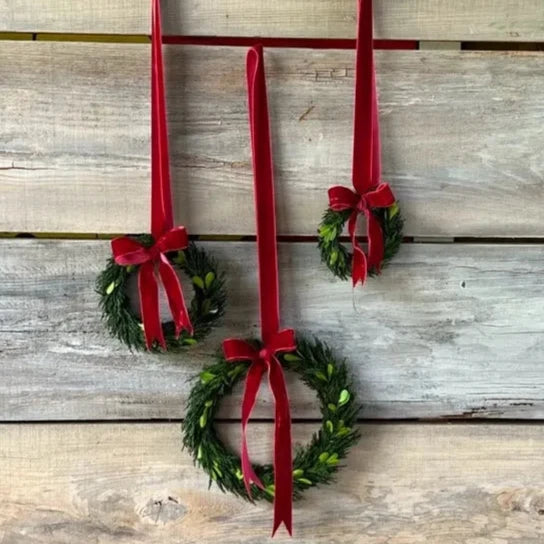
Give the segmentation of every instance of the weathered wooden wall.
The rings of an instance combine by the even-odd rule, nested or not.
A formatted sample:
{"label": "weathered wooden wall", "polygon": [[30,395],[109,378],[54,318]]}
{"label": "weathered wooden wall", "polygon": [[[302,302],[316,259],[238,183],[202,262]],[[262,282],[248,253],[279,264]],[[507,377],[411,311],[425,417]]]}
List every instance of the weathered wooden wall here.
{"label": "weathered wooden wall", "polygon": [[[311,492],[295,509],[295,542],[383,544],[540,544],[544,539],[544,426],[544,251],[543,52],[523,51],[544,40],[544,4],[539,0],[376,0],[376,37],[384,40],[421,40],[420,50],[377,51],[385,175],[401,199],[409,239],[385,273],[360,291],[332,278],[320,263],[314,237],[330,184],[349,183],[351,147],[354,51],[349,49],[298,48],[304,43],[284,41],[266,51],[275,153],[283,318],[286,324],[325,339],[350,361],[362,402],[362,436],[335,485]],[[165,48],[176,215],[227,268],[230,303],[223,325],[186,358],[132,354],[107,335],[100,320],[93,280],[108,256],[108,242],[97,238],[147,230],[149,209],[149,86],[149,0],[41,0],[0,0],[0,234],[0,446],[0,540],[1,544],[158,543],[262,542],[270,534],[270,506],[253,506],[207,488],[207,480],[181,449],[179,427],[192,376],[213,358],[224,336],[254,332],[258,320],[254,242],[221,240],[221,235],[254,235],[252,185],[243,69],[245,48],[231,45],[239,37],[353,39],[356,0],[163,0],[165,33],[183,38],[221,36],[214,46],[170,45]],[[297,442],[305,442],[319,418],[312,393],[289,379]],[[251,439],[257,458],[270,458],[270,396],[263,390]],[[235,447],[239,434],[239,394],[225,400],[221,432]],[[448,42],[507,42],[470,51]],[[12,237],[20,232],[41,236],[39,241]]]}

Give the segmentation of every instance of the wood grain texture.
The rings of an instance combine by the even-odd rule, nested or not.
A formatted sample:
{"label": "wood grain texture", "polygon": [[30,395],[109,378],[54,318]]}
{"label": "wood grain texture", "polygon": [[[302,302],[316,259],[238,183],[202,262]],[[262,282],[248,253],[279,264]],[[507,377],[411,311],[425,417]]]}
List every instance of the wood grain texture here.
{"label": "wood grain texture", "polygon": [[[365,289],[353,292],[348,282],[334,281],[321,263],[314,244],[280,244],[280,260],[283,324],[295,327],[299,333],[314,334],[334,347],[338,356],[348,358],[363,407],[363,418],[544,418],[544,341],[542,264],[544,257],[544,246],[407,244],[381,278],[369,281]],[[259,336],[254,243],[202,243],[224,266],[228,275],[229,304],[224,322],[202,345],[185,356],[134,354],[108,336],[101,322],[93,283],[109,254],[108,242],[8,240],[0,242],[0,373],[0,421],[45,420],[181,418],[193,375],[213,359],[223,339],[230,336]],[[314,395],[291,377],[289,383],[295,417],[319,417]],[[239,416],[239,396],[225,398],[223,417]],[[270,396],[264,391],[257,415],[270,417]]]}
{"label": "wood grain texture", "polygon": [[[252,505],[208,487],[206,475],[194,467],[187,453],[181,452],[178,424],[110,424],[106,425],[30,425],[1,427],[0,500],[0,536],[4,544],[69,544],[85,542],[96,544],[163,544],[188,544],[219,541],[229,544],[259,544],[269,539],[273,509],[267,504]],[[338,475],[338,483],[305,493],[305,499],[295,504],[293,540],[281,529],[274,541],[307,544],[355,543],[360,544],[540,544],[544,538],[544,460],[544,428],[539,425],[362,425],[363,437]],[[251,427],[254,459],[269,458],[271,426],[263,424]],[[296,424],[295,441],[305,443],[313,426]],[[239,424],[224,425],[222,432],[236,445]]]}
{"label": "wood grain texture", "polygon": [[[166,34],[212,36],[261,36],[305,38],[355,38],[356,3],[352,0],[278,0],[274,2],[263,0],[165,0],[163,4],[165,29]],[[508,41],[544,41],[544,8],[541,0],[458,0],[454,2],[443,0],[383,0],[376,3],[375,29],[377,37],[384,39]],[[145,0],[95,0],[91,3],[84,0],[41,0],[39,10],[33,0],[0,0],[0,31],[136,34],[149,34],[149,3]]]}
{"label": "wood grain texture", "polygon": [[[385,178],[393,185],[407,219],[406,234],[416,236],[543,236],[544,154],[540,139],[544,116],[544,53],[384,51],[378,53]],[[0,49],[0,92],[3,129],[0,134],[0,231],[138,233],[148,229],[149,177],[149,47],[144,45],[7,42]],[[184,47],[174,46],[166,49],[172,163],[177,218],[194,234],[254,234],[252,179],[248,138],[244,68],[245,48]],[[276,171],[279,234],[313,235],[327,203],[327,189],[334,184],[350,184],[353,81],[353,51],[273,50],[267,53]]]}

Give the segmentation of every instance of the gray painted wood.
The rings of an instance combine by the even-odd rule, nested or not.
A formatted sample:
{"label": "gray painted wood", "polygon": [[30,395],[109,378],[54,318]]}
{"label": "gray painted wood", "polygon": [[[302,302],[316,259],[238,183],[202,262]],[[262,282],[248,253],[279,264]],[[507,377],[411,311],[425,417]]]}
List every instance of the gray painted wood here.
{"label": "gray painted wood", "polygon": [[[273,2],[264,0],[185,0],[164,0],[163,4],[165,33],[179,35],[228,36],[256,36],[328,38],[353,38],[355,34],[356,4],[353,0],[280,0]],[[376,37],[387,39],[501,41],[544,41],[544,8],[540,0],[481,0],[452,2],[445,0],[387,0],[376,3]],[[84,0],[41,0],[39,10],[33,0],[1,0],[0,5],[0,31],[86,33],[149,34],[149,3],[145,0],[95,0],[91,3]]]}
{"label": "gray painted wood", "polygon": [[[280,258],[283,325],[295,327],[299,333],[314,334],[334,347],[337,355],[348,359],[363,406],[363,418],[544,418],[544,322],[543,318],[544,286],[542,279],[544,245],[407,244],[381,278],[369,281],[365,289],[353,292],[349,283],[334,280],[320,262],[315,244],[280,244]],[[254,243],[202,243],[223,264],[228,274],[229,307],[224,322],[203,344],[185,356],[134,354],[108,336],[100,320],[94,281],[109,254],[108,242],[74,241],[3,240],[0,244],[0,375],[0,421],[181,418],[191,379],[204,365],[213,361],[222,340],[229,336],[254,337],[259,335]],[[289,377],[294,417],[318,418],[315,395]],[[226,399],[223,417],[239,417],[239,395]],[[257,416],[271,416],[270,396],[264,391]]]}
{"label": "gray painted wood", "polygon": [[[395,189],[407,219],[406,234],[416,236],[543,236],[544,156],[540,135],[544,119],[544,54],[536,53],[413,51],[383,51],[378,53],[383,138],[384,176]],[[0,86],[3,129],[0,134],[0,231],[122,233],[148,230],[149,174],[149,47],[145,45],[5,42],[0,50]],[[245,48],[167,47],[168,95],[176,216],[195,234],[254,234],[252,179],[249,152],[244,67]],[[350,184],[353,81],[353,51],[271,50],[267,54],[276,169],[279,233],[313,235],[327,202],[327,189],[334,184]]]}
{"label": "gray painted wood", "polygon": [[[180,451],[180,436],[178,424],[111,424],[103,425],[38,425],[2,426],[2,462],[0,466],[0,496],[2,503],[0,530],[3,544],[40,544],[86,542],[114,544],[188,544],[219,541],[229,544],[259,544],[268,540],[272,525],[272,507],[267,504],[254,505],[208,487],[205,474],[194,467],[187,453]],[[540,544],[544,538],[543,499],[544,475],[544,431],[541,425],[363,425],[361,443],[352,451],[335,484],[307,492],[294,508],[294,539],[290,539],[281,528],[274,541],[307,544],[355,543],[360,544],[401,544],[429,543],[452,544]],[[251,425],[251,451],[255,460],[270,458],[272,425]],[[220,431],[233,444],[238,444],[239,424],[224,425]],[[295,442],[305,443],[314,425],[295,425]]]}

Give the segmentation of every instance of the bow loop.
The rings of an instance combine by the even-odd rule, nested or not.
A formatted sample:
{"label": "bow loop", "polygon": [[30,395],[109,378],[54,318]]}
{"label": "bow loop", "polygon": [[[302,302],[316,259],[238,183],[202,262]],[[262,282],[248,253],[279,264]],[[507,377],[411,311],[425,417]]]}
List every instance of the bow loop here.
{"label": "bow loop", "polygon": [[392,206],[396,200],[391,188],[388,183],[380,183],[376,188],[372,189],[365,193],[364,197],[369,207],[374,208],[386,208]]}
{"label": "bow loop", "polygon": [[278,332],[272,336],[268,344],[270,350],[274,356],[280,352],[292,351],[296,349],[295,333],[293,329],[285,329]]}
{"label": "bow loop", "polygon": [[246,341],[237,339],[227,339],[222,344],[224,356],[228,362],[246,361],[257,362],[259,359],[259,353],[256,348]]}
{"label": "bow loop", "polygon": [[280,352],[292,351],[296,349],[295,333],[293,329],[284,329],[271,336],[269,343],[258,349],[248,342],[244,340],[236,339],[228,339],[224,341],[222,345],[225,358],[228,362],[244,361],[245,360],[255,363],[261,361],[270,364],[271,360]]}
{"label": "bow loop", "polygon": [[360,196],[357,192],[342,186],[334,186],[328,190],[329,200],[329,205],[332,210],[337,212],[352,209],[356,209],[360,200]]}
{"label": "bow loop", "polygon": [[123,236],[112,240],[111,245],[114,260],[119,266],[139,265],[150,260],[150,250],[139,242],[127,236]]}
{"label": "bow loop", "polygon": [[178,251],[186,248],[189,244],[189,240],[186,228],[182,226],[178,226],[171,229],[164,233],[157,241],[154,247],[161,253],[166,253],[174,251]]}

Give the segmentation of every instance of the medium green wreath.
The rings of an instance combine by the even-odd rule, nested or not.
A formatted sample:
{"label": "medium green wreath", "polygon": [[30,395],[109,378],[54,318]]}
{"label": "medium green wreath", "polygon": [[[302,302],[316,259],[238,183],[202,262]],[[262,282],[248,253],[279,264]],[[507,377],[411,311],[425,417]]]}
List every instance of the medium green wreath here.
{"label": "medium green wreath", "polygon": [[[352,254],[340,240],[344,227],[352,212],[348,210],[337,212],[329,208],[324,214],[318,230],[318,246],[320,250],[322,260],[336,277],[345,280],[351,276],[351,268]],[[383,209],[373,209],[372,212],[379,221],[382,228],[384,239],[384,257],[380,269],[388,265],[390,261],[398,252],[403,239],[404,220],[397,203],[390,207]],[[369,276],[375,276],[380,273],[375,267],[368,270]]]}
{"label": "medium green wreath", "polygon": [[[194,296],[188,309],[194,332],[191,337],[185,329],[176,339],[174,322],[163,323],[163,329],[168,351],[176,351],[195,344],[209,333],[214,323],[223,315],[226,301],[223,273],[218,272],[216,261],[209,257],[205,251],[190,243],[187,249],[166,254],[170,263],[180,268],[192,281]],[[100,297],[100,305],[105,323],[111,334],[132,349],[145,350],[145,341],[141,319],[131,309],[126,287],[129,276],[138,270],[139,266],[119,266],[111,257],[105,269],[97,278],[96,289]],[[153,238],[146,234],[134,238],[147,247],[153,246]],[[154,344],[153,351],[160,351],[160,347]]]}
{"label": "medium green wreath", "polygon": [[[304,490],[319,484],[330,483],[339,467],[339,461],[347,456],[349,448],[359,440],[359,433],[355,426],[359,408],[357,404],[345,363],[335,360],[328,346],[316,339],[313,343],[303,339],[297,339],[297,351],[278,356],[283,368],[298,373],[303,382],[318,394],[323,421],[322,426],[313,436],[309,444],[297,451],[293,460],[293,471],[294,497],[299,498]],[[229,450],[218,437],[213,424],[221,399],[232,391],[233,386],[245,376],[249,367],[246,362],[231,363],[221,359],[217,363],[201,372],[199,380],[190,393],[185,419],[182,426],[184,446],[190,451],[196,464],[204,469],[210,477],[210,486],[214,481],[223,492],[228,491],[247,500],[267,500],[272,502],[274,498],[274,473],[272,465],[255,465],[254,469],[264,486],[264,490],[252,483],[251,487],[252,497],[248,496],[244,483],[239,456]]]}

